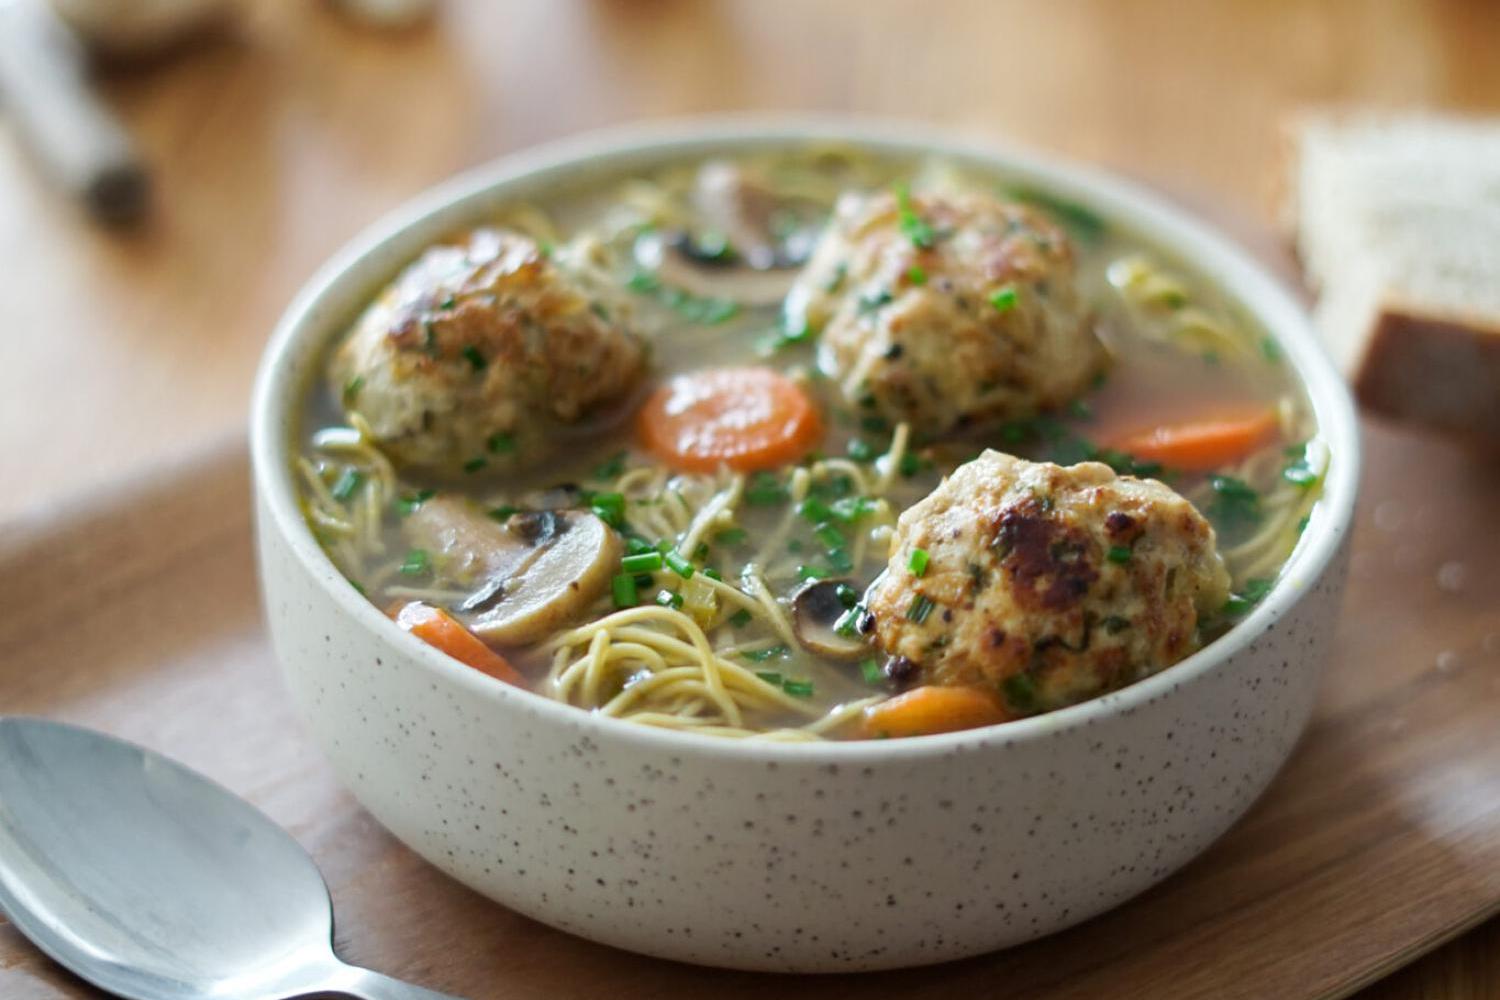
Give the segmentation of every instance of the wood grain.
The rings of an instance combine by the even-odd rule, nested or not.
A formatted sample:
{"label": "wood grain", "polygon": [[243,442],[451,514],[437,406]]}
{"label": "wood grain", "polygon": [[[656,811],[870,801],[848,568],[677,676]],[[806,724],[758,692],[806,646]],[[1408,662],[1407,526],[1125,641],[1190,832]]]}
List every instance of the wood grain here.
{"label": "wood grain", "polygon": [[[1016,996],[1063,1000],[1099,997],[1323,998],[1342,995],[1500,908],[1500,742],[1492,738],[1500,694],[1500,535],[1472,531],[1500,501],[1500,471],[1413,435],[1368,427],[1369,454],[1347,601],[1329,674],[1310,733],[1270,791],[1222,841],[1183,871],[1131,904],[1061,935],[1005,953],[931,969],[872,976],[779,978],[704,970],[632,956],[560,934],[491,904],[438,873],[383,832],[338,786],[290,712],[261,629],[249,545],[248,487],[241,448],[227,447],[73,509],[11,523],[0,542],[0,706],[101,727],[171,754],[255,801],[313,852],[337,901],[339,950],[351,960],[467,997],[594,998],[604,983],[620,998],[712,995],[729,1000],[765,995],[852,1000],[899,995],[920,1000],[987,991],[1001,982]],[[0,995],[22,999],[91,996],[0,922]]]}
{"label": "wood grain", "polygon": [[[53,507],[62,496],[100,488],[143,463],[199,453],[207,443],[239,434],[254,362],[275,316],[316,263],[374,216],[452,171],[562,133],[632,118],[743,108],[846,110],[914,117],[1027,142],[1195,188],[1211,202],[1264,216],[1276,119],[1298,103],[1352,100],[1500,111],[1500,9],[1490,0],[1305,0],[1301,3],[1080,0],[1050,5],[1011,0],[910,4],[892,0],[462,0],[451,0],[432,29],[399,37],[355,30],[309,0],[263,0],[227,40],[103,82],[106,96],[132,128],[157,175],[158,214],[134,234],[99,233],[21,159],[0,110],[0,271],[0,520]],[[1360,540],[1372,553],[1362,571],[1404,580],[1433,606],[1391,600],[1353,622],[1384,640],[1356,646],[1372,658],[1372,672],[1434,670],[1439,652],[1459,653],[1459,674],[1482,672],[1498,593],[1465,540],[1493,538],[1494,491],[1459,453],[1394,434],[1388,461],[1404,463],[1406,481],[1373,479]],[[117,659],[102,633],[87,649],[116,673],[73,680],[79,714],[169,738],[185,721],[151,723],[152,691],[189,669],[190,648],[224,653],[228,628],[209,601],[171,619],[185,644],[151,647],[180,665],[147,684],[140,650]],[[1371,998],[1500,996],[1500,924],[1491,924],[1370,992]],[[211,559],[202,568],[214,599],[248,601],[248,582]],[[1430,593],[1444,561],[1472,567],[1461,591]],[[1404,489],[1378,529],[1371,520],[1387,485]],[[253,618],[234,623],[245,656],[259,642]],[[1480,774],[1470,776],[1474,809],[1495,791]],[[88,554],[70,527],[65,565]],[[130,676],[147,685],[109,706]],[[1453,490],[1466,497],[1460,522],[1446,505]],[[40,548],[35,565],[52,566],[58,551]],[[40,685],[58,668],[33,664]]]}

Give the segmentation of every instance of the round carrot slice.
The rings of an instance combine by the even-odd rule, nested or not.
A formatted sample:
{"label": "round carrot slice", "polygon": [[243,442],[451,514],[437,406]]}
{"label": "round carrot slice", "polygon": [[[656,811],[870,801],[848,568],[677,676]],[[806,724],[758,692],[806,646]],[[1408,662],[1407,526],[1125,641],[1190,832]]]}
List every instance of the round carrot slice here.
{"label": "round carrot slice", "polygon": [[654,392],[638,415],[637,426],[643,445],[671,466],[685,471],[711,471],[723,464],[739,472],[770,468],[798,460],[815,446],[821,435],[821,420],[813,400],[795,381],[771,369],[759,366],[706,370],[677,376]]}

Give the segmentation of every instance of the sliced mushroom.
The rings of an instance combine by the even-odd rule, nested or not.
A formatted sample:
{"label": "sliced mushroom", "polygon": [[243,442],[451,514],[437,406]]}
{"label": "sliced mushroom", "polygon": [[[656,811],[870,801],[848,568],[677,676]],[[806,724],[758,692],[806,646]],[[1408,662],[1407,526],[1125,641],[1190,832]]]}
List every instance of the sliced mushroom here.
{"label": "sliced mushroom", "polygon": [[425,502],[405,521],[404,530],[409,543],[426,549],[439,576],[477,589],[458,609],[472,631],[494,645],[515,645],[536,641],[576,616],[606,590],[624,548],[618,536],[593,514],[577,511],[539,511],[514,514],[502,526],[466,500],[452,495],[440,495]]}
{"label": "sliced mushroom", "polygon": [[720,298],[751,306],[777,304],[783,299],[796,277],[796,271],[788,269],[757,270],[737,261],[707,261],[683,248],[689,244],[681,234],[668,234],[652,231],[640,235],[633,246],[637,264],[646,270],[653,271],[664,285],[677,288],[700,298]]}
{"label": "sliced mushroom", "polygon": [[851,586],[848,580],[811,580],[792,596],[794,632],[800,644],[811,653],[835,660],[854,660],[868,654],[869,647],[856,629],[850,628],[847,635],[840,632],[836,626],[846,615],[855,613],[846,606],[839,593],[841,587]]}
{"label": "sliced mushroom", "polygon": [[778,206],[778,199],[766,185],[760,183],[739,166],[728,161],[716,160],[705,163],[697,172],[692,197],[694,207],[710,229],[722,234],[750,268],[764,270],[785,266],[771,227],[771,218]]}
{"label": "sliced mushroom", "polygon": [[593,514],[573,511],[554,514],[567,526],[541,547],[538,555],[506,587],[504,598],[472,621],[471,627],[480,637],[497,644],[521,644],[539,640],[574,618],[606,590],[622,556],[623,546],[618,535]]}

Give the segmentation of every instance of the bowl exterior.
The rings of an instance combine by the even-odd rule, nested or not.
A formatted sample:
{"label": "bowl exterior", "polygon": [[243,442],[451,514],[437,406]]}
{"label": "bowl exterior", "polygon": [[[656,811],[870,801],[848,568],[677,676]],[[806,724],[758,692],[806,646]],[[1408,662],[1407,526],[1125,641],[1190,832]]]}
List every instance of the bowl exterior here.
{"label": "bowl exterior", "polygon": [[785,971],[850,971],[940,962],[1013,945],[1082,921],[1145,889],[1193,858],[1243,813],[1282,765],[1309,717],[1344,578],[1346,543],[1319,577],[1293,581],[1304,592],[1274,625],[1213,669],[1159,686],[1151,698],[1013,739],[1004,726],[941,742],[941,752],[904,752],[922,741],[902,741],[831,761],[826,753],[788,748],[767,755],[705,749],[705,741],[642,740],[630,727],[521,696],[477,697],[459,671],[433,671],[396,630],[375,630],[352,614],[296,553],[270,513],[261,492],[258,539],[265,603],[274,645],[301,715],[346,785],[382,824],[438,868],[510,908],[566,931],[633,951],[716,966]]}

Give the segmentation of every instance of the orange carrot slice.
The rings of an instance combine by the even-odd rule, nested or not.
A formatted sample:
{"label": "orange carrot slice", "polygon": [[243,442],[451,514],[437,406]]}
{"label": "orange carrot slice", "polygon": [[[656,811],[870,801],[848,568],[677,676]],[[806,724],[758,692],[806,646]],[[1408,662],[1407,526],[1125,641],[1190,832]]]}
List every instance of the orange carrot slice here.
{"label": "orange carrot slice", "polygon": [[391,616],[399,626],[453,658],[473,668],[507,683],[524,686],[524,679],[507,660],[488,646],[446,611],[419,601],[414,601],[392,608]]}
{"label": "orange carrot slice", "polygon": [[1257,448],[1273,439],[1279,429],[1279,416],[1274,408],[1174,424],[1160,425],[1115,439],[1110,446],[1142,460],[1158,462],[1167,467],[1187,471],[1208,471],[1229,465],[1244,458]]}
{"label": "orange carrot slice", "polygon": [[1013,718],[996,697],[980,688],[930,685],[917,688],[865,709],[862,734],[867,738],[904,737],[964,730],[1009,721]]}
{"label": "orange carrot slice", "polygon": [[675,377],[651,395],[637,417],[637,431],[644,445],[669,465],[685,471],[713,471],[723,464],[739,472],[766,469],[796,461],[812,449],[820,438],[822,427],[818,410],[809,395],[793,380],[767,367],[743,367],[705,370]]}

